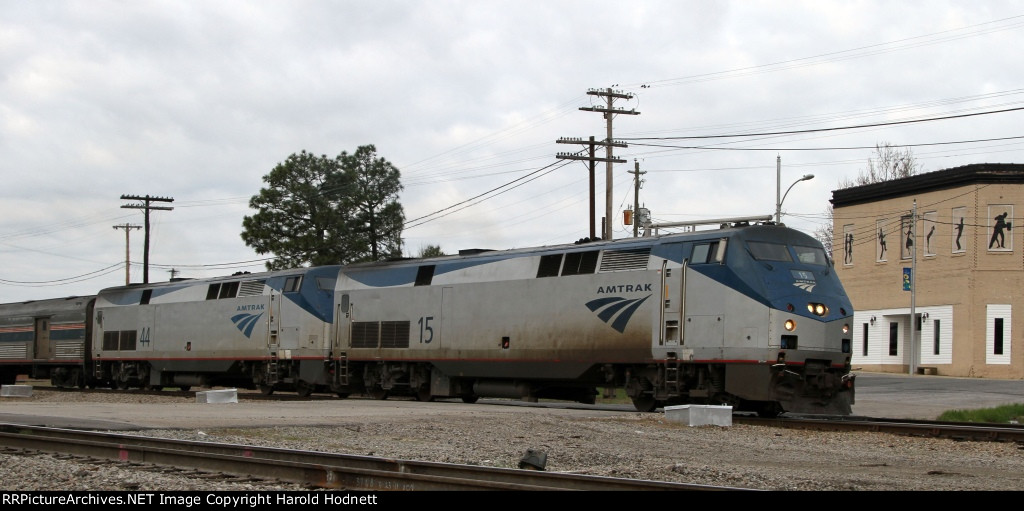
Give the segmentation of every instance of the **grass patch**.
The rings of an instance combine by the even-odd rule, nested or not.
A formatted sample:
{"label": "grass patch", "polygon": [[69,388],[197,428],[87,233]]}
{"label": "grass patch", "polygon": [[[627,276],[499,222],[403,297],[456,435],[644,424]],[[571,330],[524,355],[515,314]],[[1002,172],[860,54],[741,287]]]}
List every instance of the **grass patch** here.
{"label": "grass patch", "polygon": [[611,391],[610,395],[606,394],[606,390],[605,388],[598,388],[598,395],[596,399],[597,404],[631,404],[632,402],[630,398],[626,395],[625,389],[619,388],[607,389]]}
{"label": "grass patch", "polygon": [[943,421],[986,423],[1008,423],[1013,422],[1020,423],[1024,423],[1024,404],[1009,404],[992,408],[968,410],[952,410],[942,413],[937,420]]}

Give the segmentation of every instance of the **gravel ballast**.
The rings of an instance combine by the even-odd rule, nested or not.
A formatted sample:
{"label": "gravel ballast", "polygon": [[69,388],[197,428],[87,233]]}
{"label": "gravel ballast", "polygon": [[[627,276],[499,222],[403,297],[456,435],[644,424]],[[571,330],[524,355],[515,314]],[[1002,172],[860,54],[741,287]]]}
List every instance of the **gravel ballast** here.
{"label": "gravel ballast", "polygon": [[[866,490],[870,491],[943,490],[1019,490],[1024,469],[1024,449],[1013,443],[959,441],[868,432],[819,432],[744,425],[692,427],[666,419],[662,413],[594,413],[584,410],[548,414],[536,408],[454,405],[438,412],[418,402],[393,402],[404,413],[383,417],[372,414],[348,416],[323,426],[267,426],[230,424],[199,429],[186,427],[135,432],[142,435],[419,460],[514,468],[529,448],[547,454],[546,470],[585,474],[771,490]],[[204,490],[296,490],[304,487],[279,481],[231,481],[209,475],[153,471],[119,464],[4,452],[0,456],[0,478],[3,490]],[[90,393],[61,394],[32,400],[89,400],[122,403],[164,401],[181,405],[184,398]],[[232,408],[223,408],[227,420]]]}

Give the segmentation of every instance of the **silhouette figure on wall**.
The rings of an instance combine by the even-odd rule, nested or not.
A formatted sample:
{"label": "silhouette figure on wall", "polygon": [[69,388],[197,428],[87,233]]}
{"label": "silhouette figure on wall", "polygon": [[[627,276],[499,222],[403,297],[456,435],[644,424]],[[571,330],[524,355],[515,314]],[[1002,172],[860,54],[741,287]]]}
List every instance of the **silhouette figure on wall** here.
{"label": "silhouette figure on wall", "polygon": [[906,233],[906,237],[905,246],[909,256],[911,249],[913,245],[913,227],[909,225]]}
{"label": "silhouette figure on wall", "polygon": [[852,255],[853,237],[853,233],[847,233],[845,240],[845,264],[852,264]]}
{"label": "silhouette figure on wall", "polygon": [[879,256],[879,260],[883,260],[885,258],[886,248],[887,250],[885,238],[886,236],[882,229],[879,229],[878,233],[878,237],[881,251]]}
{"label": "silhouette figure on wall", "polygon": [[1011,224],[1005,221],[1008,215],[1008,211],[1003,213],[1004,214],[998,215],[994,218],[995,222],[992,235],[989,246],[991,250],[998,240],[998,248],[1002,249],[1005,248],[1005,237],[1004,230],[1011,230]]}
{"label": "silhouette figure on wall", "polygon": [[933,254],[933,253],[930,241],[936,229],[934,225],[932,225],[926,237],[926,254]]}
{"label": "silhouette figure on wall", "polygon": [[959,251],[963,249],[960,243],[960,240],[964,230],[964,217],[959,217],[959,223],[955,226],[956,234],[955,242],[956,244],[956,250]]}

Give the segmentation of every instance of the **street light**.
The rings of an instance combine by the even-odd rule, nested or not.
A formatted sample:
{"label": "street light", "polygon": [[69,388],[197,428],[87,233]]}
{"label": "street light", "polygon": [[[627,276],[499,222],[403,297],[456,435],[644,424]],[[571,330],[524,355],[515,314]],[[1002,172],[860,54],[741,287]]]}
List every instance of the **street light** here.
{"label": "street light", "polygon": [[781,206],[789,192],[796,184],[802,181],[806,181],[814,178],[814,174],[806,174],[791,184],[782,197],[777,203],[776,208],[776,223],[781,223]]}

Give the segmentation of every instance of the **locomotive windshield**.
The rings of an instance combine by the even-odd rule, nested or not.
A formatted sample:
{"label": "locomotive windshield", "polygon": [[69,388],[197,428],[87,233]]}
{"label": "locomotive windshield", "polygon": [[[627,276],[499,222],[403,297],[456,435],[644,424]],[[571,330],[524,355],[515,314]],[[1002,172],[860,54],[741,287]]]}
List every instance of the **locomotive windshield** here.
{"label": "locomotive windshield", "polygon": [[[756,260],[765,261],[773,261],[790,262],[794,261],[793,257],[789,249],[790,247],[785,244],[759,241],[749,241],[747,245],[751,254]],[[791,247],[796,256],[796,260],[801,263],[825,266],[828,264],[828,259],[823,249],[816,247],[795,245]]]}
{"label": "locomotive windshield", "polygon": [[747,244],[751,254],[756,260],[769,261],[778,261],[791,262],[792,258],[786,244],[755,241],[750,241]]}
{"label": "locomotive windshield", "polygon": [[822,248],[804,246],[794,245],[793,248],[799,261],[803,263],[818,265],[823,266],[828,266],[828,261],[827,256]]}

